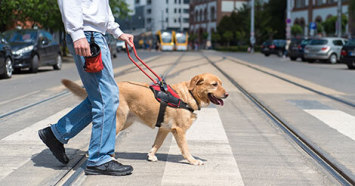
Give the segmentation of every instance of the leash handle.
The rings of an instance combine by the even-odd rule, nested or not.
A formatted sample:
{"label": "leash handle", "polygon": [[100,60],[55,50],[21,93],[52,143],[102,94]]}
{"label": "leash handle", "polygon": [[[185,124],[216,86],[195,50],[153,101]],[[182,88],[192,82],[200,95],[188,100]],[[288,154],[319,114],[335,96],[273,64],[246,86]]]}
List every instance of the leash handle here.
{"label": "leash handle", "polygon": [[[143,70],[133,59],[130,55],[130,53],[128,47],[127,42],[125,42],[126,50],[128,56],[131,61],[143,72],[146,76],[152,80],[154,84],[157,84],[157,81],[156,81]],[[141,60],[137,54],[137,52],[134,45],[133,44],[133,48],[132,46],[135,55],[138,60],[151,72],[158,78],[159,82],[162,82],[163,81],[161,77],[156,74],[142,59]]]}

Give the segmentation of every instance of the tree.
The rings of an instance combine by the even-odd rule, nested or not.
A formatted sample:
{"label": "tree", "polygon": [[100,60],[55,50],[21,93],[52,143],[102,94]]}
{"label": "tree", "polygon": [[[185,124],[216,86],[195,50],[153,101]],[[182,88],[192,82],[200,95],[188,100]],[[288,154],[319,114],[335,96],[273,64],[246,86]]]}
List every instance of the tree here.
{"label": "tree", "polygon": [[223,37],[227,43],[227,46],[230,46],[230,42],[233,38],[233,33],[230,31],[226,31],[223,35]]}
{"label": "tree", "polygon": [[[336,28],[337,16],[332,16],[328,18],[322,23],[322,26],[324,27],[324,31],[328,34],[326,35],[334,35],[336,31]],[[346,25],[348,21],[346,16],[343,13],[342,16],[341,22],[342,26],[342,30],[345,30]]]}
{"label": "tree", "polygon": [[294,24],[291,28],[291,33],[294,37],[295,36],[303,34],[303,30],[301,26],[297,24]]}

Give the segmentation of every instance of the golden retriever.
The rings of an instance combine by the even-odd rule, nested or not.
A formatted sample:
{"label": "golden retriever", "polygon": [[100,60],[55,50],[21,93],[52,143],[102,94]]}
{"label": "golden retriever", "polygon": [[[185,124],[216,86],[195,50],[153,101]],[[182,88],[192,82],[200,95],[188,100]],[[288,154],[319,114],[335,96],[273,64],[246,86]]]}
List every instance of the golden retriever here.
{"label": "golden retriever", "polygon": [[[155,98],[153,93],[148,84],[135,82],[117,82],[119,89],[119,97],[120,103],[117,112],[116,134],[128,127],[137,120],[147,125],[152,128],[154,128],[157,120],[160,104]],[[224,104],[222,99],[227,98],[228,94],[222,86],[222,82],[216,75],[205,73],[193,77],[190,81],[181,82],[171,86],[180,97],[180,99],[186,103],[192,108],[197,111],[199,107],[207,107],[211,102],[217,105],[222,105]],[[197,117],[195,113],[193,113],[186,109],[167,107],[162,124],[158,131],[154,144],[148,154],[148,161],[156,161],[158,160],[155,154],[161,146],[168,133],[172,132],[184,158],[192,165],[201,165],[204,163],[200,160],[196,160],[189,152],[185,134]],[[71,92],[83,99],[85,99],[87,94],[84,88],[69,80],[64,79],[62,82]]]}

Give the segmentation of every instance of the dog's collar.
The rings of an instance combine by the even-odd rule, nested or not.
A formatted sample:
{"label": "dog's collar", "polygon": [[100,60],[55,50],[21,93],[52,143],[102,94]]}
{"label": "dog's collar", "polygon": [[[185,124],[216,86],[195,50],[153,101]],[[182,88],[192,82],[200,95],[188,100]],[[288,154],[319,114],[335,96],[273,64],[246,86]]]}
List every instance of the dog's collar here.
{"label": "dog's collar", "polygon": [[199,111],[201,108],[198,101],[197,100],[193,94],[191,90],[189,90],[189,92],[195,101],[197,105]]}

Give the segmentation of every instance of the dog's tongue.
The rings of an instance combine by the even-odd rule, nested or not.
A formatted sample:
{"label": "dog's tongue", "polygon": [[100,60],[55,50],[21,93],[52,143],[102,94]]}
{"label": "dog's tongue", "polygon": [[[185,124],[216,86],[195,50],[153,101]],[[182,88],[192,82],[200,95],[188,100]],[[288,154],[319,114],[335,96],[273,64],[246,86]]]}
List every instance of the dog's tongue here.
{"label": "dog's tongue", "polygon": [[217,100],[219,104],[219,105],[223,106],[224,104],[223,100],[221,99],[217,99]]}

